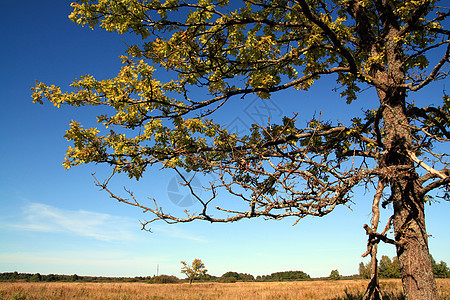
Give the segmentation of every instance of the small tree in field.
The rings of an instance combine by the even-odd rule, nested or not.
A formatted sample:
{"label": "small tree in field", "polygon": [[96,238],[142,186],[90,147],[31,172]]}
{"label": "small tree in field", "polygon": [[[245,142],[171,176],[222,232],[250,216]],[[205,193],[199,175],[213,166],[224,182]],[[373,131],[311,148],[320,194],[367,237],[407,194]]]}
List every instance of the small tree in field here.
{"label": "small tree in field", "polygon": [[341,278],[341,277],[338,270],[336,269],[337,270],[332,270],[329,276],[329,279],[332,280],[340,280]]}
{"label": "small tree in field", "polygon": [[[139,201],[131,192],[126,197],[114,193],[106,181],[96,183],[114,198],[153,214],[154,218],[143,223],[144,228],[156,219],[172,223],[202,220],[209,222],[232,222],[250,218],[280,219],[293,216],[297,221],[307,216],[325,216],[340,205],[348,205],[354,190],[361,185],[374,194],[372,225],[364,227],[369,237],[367,254],[372,256],[372,283],[366,298],[373,298],[378,285],[376,252],[379,241],[395,245],[402,276],[403,290],[407,299],[439,299],[429,252],[424,207],[431,194],[449,199],[450,165],[445,147],[450,140],[450,98],[444,93],[442,99],[426,99],[417,106],[413,95],[425,87],[447,77],[450,52],[450,38],[448,1],[428,0],[246,0],[241,2],[222,0],[80,0],[72,4],[71,20],[79,24],[122,33],[133,32],[143,39],[139,44],[129,46],[118,77],[99,81],[88,74],[72,82],[73,91],[65,93],[58,87],[38,82],[32,96],[35,102],[51,101],[55,106],[68,105],[79,107],[88,105],[106,107],[96,120],[107,129],[83,128],[80,123],[72,121],[65,137],[75,145],[69,148],[63,165],[67,168],[90,162],[111,165],[113,174],[122,172],[138,180],[147,169],[171,169],[179,174],[201,207],[196,211],[178,215],[163,210],[159,201]],[[335,123],[315,117],[305,124],[292,115],[268,125],[253,124],[250,133],[228,133],[226,125],[213,119],[215,113],[237,98],[248,99],[247,95],[256,95],[263,101],[280,91],[296,89],[299,97],[292,96],[292,110],[301,111],[304,92],[325,76],[336,80],[336,89],[349,105],[358,100],[359,91],[371,88],[378,99],[359,99],[366,112]],[[200,195],[191,183],[197,173],[214,175],[204,194]],[[380,206],[392,205],[393,213],[382,233],[378,229]],[[220,196],[219,190],[236,196],[242,203],[233,208]],[[169,71],[173,79],[164,83],[156,78],[156,69]],[[395,236],[388,238],[387,233],[392,226]]]}
{"label": "small tree in field", "polygon": [[196,258],[192,263],[191,265],[185,262],[186,261],[182,261],[180,262],[184,265],[183,266],[180,272],[186,275],[189,281],[189,284],[193,284],[191,283],[196,279],[198,279],[205,275],[206,275],[207,269],[206,269],[204,264],[201,260]]}

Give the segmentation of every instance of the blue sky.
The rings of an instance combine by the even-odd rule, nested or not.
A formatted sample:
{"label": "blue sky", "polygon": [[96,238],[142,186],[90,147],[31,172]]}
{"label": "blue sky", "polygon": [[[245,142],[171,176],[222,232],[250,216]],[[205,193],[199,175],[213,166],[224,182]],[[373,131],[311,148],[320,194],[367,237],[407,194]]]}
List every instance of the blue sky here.
{"label": "blue sky", "polygon": [[[288,270],[301,270],[313,276],[328,276],[333,268],[345,275],[357,274],[359,262],[369,260],[360,257],[366,250],[366,238],[362,225],[370,222],[371,194],[359,189],[355,194],[352,210],[341,206],[325,218],[306,218],[293,227],[294,218],[280,221],[247,220],[231,224],[211,224],[203,222],[173,225],[155,223],[152,227],[153,234],[141,230],[139,222],[147,217],[137,209],[117,203],[96,187],[91,174],[95,172],[100,179],[108,175],[108,168],[98,165],[90,165],[64,170],[61,164],[69,144],[63,136],[71,119],[76,120],[87,126],[94,125],[96,110],[65,108],[57,109],[47,103],[43,105],[32,104],[30,96],[35,79],[67,88],[71,80],[83,74],[90,74],[99,79],[115,76],[120,66],[119,56],[126,50],[126,43],[136,41],[136,37],[119,35],[79,27],[69,21],[70,1],[26,0],[3,2],[0,17],[1,57],[0,88],[0,273],[10,271],[109,276],[141,276],[154,275],[159,264],[159,272],[182,277],[180,260],[191,261],[195,258],[201,258],[211,274],[219,276],[229,270],[259,275]],[[260,116],[275,120],[284,114],[292,116],[296,112],[305,120],[321,112],[324,119],[345,121],[350,115],[359,115],[362,107],[373,108],[377,100],[372,89],[362,93],[360,99],[349,106],[331,90],[334,86],[330,80],[326,80],[320,85],[314,86],[309,93],[287,92],[276,95],[264,105],[250,98],[246,101],[236,99],[214,118],[228,123],[236,130],[243,130],[254,121],[261,122]],[[168,212],[184,209],[174,202],[188,194],[185,190],[176,190],[176,179],[172,173],[152,169],[137,183],[120,176],[114,178],[112,185],[118,192],[124,186],[133,190],[142,199],[148,196],[157,198]],[[449,242],[448,201],[426,206],[430,250],[435,259],[450,262]],[[447,80],[427,89],[417,96],[416,101],[435,99],[438,104]],[[380,253],[393,257],[396,251],[392,245],[380,245]],[[387,209],[382,211],[382,228],[392,211]],[[225,201],[235,201],[227,195],[222,195]],[[200,178],[198,184],[206,183],[208,178]],[[195,204],[188,209],[196,210]]]}

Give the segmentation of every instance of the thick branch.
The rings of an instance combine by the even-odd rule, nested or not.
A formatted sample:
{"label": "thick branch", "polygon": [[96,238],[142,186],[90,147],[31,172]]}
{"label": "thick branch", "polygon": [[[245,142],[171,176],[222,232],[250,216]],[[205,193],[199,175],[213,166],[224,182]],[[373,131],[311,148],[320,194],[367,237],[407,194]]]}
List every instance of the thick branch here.
{"label": "thick branch", "polygon": [[338,37],[336,33],[324,22],[315,14],[311,10],[308,4],[303,0],[299,0],[298,2],[307,18],[321,28],[327,37],[329,37],[335,46],[346,59],[350,67],[350,72],[354,74],[358,74],[358,69],[354,58],[350,51],[344,47],[342,43],[342,39]]}
{"label": "thick branch", "polygon": [[421,194],[424,195],[433,190],[440,187],[445,186],[450,186],[450,170],[446,170],[448,175],[445,179],[436,180],[422,188],[421,190]]}
{"label": "thick branch", "polygon": [[406,244],[406,241],[396,241],[386,237],[386,236],[376,232],[366,224],[362,227],[366,230],[366,234],[369,235],[371,235],[377,238],[386,243],[392,244],[398,246],[402,246]]}
{"label": "thick branch", "polygon": [[419,20],[422,17],[429,7],[431,3],[431,1],[426,1],[421,5],[420,5],[414,9],[414,11],[410,14],[410,18],[409,19],[403,26],[400,30],[398,34],[399,37],[401,37],[405,34],[409,32],[410,32],[411,28],[413,28]]}
{"label": "thick branch", "polygon": [[438,171],[424,163],[423,161],[418,159],[417,157],[412,151],[406,150],[410,158],[419,165],[432,174],[433,174],[442,179],[445,179],[449,176],[442,172]]}
{"label": "thick branch", "polygon": [[[371,228],[375,233],[378,227],[380,214],[379,207],[380,199],[382,198],[384,187],[385,189],[386,184],[383,180],[379,179],[377,189],[374,198],[372,208],[372,224]],[[361,256],[364,257],[371,253],[372,261],[372,268],[376,264],[376,260],[377,248],[376,246],[379,240],[375,238],[371,235],[369,235],[367,246],[367,252]],[[372,276],[376,275],[372,269]]]}

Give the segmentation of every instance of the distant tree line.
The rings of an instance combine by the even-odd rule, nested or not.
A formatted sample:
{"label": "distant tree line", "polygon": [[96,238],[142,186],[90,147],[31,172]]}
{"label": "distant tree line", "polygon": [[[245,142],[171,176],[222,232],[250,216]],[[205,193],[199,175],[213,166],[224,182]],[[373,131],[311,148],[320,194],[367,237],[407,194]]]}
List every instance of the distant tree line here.
{"label": "distant tree line", "polygon": [[[38,282],[54,282],[58,281],[63,282],[130,282],[165,283],[180,283],[186,281],[175,276],[165,275],[141,277],[103,277],[71,275],[55,275],[57,274],[42,275],[39,273],[34,274],[13,272],[7,272],[5,273],[0,273],[0,282],[11,281]],[[217,282],[230,283],[240,281],[244,282],[255,281],[289,281],[310,279],[309,275],[301,271],[290,271],[273,273],[269,275],[257,276],[256,278],[251,274],[229,271],[219,277],[208,274],[205,274],[199,277],[196,281],[205,282]]]}
{"label": "distant tree line", "polygon": [[259,275],[255,278],[253,275],[246,273],[240,273],[232,271],[228,271],[219,277],[207,274],[201,277],[200,277],[198,281],[213,281],[225,283],[241,282],[260,281],[291,281],[311,279],[309,275],[302,271],[290,271],[276,272],[269,275]]}
{"label": "distant tree line", "polygon": [[230,271],[228,271],[221,276],[217,277],[206,274],[207,277],[202,277],[199,281],[216,281],[226,283],[231,283],[241,281],[239,282],[261,281],[261,282],[268,281],[288,281],[305,280],[310,279],[309,275],[302,271],[290,271],[276,272],[269,275],[259,275],[255,278],[253,275],[245,273],[241,273]]}
{"label": "distant tree line", "polygon": [[279,272],[273,273],[269,275],[259,276],[257,276],[256,280],[259,281],[288,281],[303,280],[310,279],[309,275],[302,271],[285,271],[283,272]]}
{"label": "distant tree line", "polygon": [[[388,256],[383,255],[379,263],[378,269],[380,278],[401,278],[399,263],[397,257],[393,257],[392,261]],[[441,260],[438,264],[433,258],[431,258],[433,271],[435,278],[450,278],[450,270],[446,262]],[[371,276],[371,263],[364,264],[362,261],[359,266],[359,275],[363,278],[369,279]]]}
{"label": "distant tree line", "polygon": [[0,273],[0,281],[19,281],[36,282],[43,281],[48,282],[63,281],[67,282],[76,281],[91,281],[95,279],[105,281],[111,279],[106,277],[81,277],[76,274],[70,275],[60,275],[54,274],[42,275],[39,273],[31,274],[27,273],[9,272],[4,273]]}
{"label": "distant tree line", "polygon": [[[185,280],[169,275],[149,276],[127,277],[105,277],[70,275],[60,275],[54,274],[42,275],[38,273],[33,274],[13,272],[0,273],[0,282],[11,281],[38,282],[112,282],[142,282],[160,284],[185,282]],[[205,282],[222,282],[224,283],[256,281],[283,281],[314,280],[308,274],[302,271],[292,271],[276,272],[269,275],[264,275],[255,277],[251,274],[228,271],[219,277],[208,274],[203,275],[196,281]],[[383,256],[379,262],[379,274],[380,278],[401,278],[397,257],[391,259],[387,256]],[[359,266],[359,274],[350,276],[340,276],[338,270],[333,270],[328,278],[333,280],[342,279],[370,278],[370,263],[364,264],[362,261]],[[435,277],[440,278],[450,278],[450,269],[445,261],[441,260],[438,264],[432,257],[432,264]],[[325,277],[318,279],[326,279]]]}
{"label": "distant tree line", "polygon": [[240,281],[244,282],[255,281],[255,277],[253,275],[245,273],[241,273],[230,271],[229,271],[225,273],[219,278],[218,279],[219,282],[226,282],[224,283],[231,282],[235,282]]}
{"label": "distant tree line", "polygon": [[160,283],[178,283],[183,281],[175,276],[163,275],[158,276],[138,277],[118,277],[84,276],[78,276],[77,274],[69,275],[62,275],[54,274],[42,275],[39,273],[32,274],[28,273],[8,272],[0,273],[0,282],[13,282],[17,281],[26,282],[137,282]]}
{"label": "distant tree line", "polygon": [[31,274],[27,273],[9,272],[0,273],[0,282],[16,281],[31,282],[137,282],[160,283],[178,283],[183,281],[175,276],[164,275],[141,277],[108,277],[86,276],[78,276],[77,274],[69,275],[60,275],[54,274],[42,275],[39,273]]}

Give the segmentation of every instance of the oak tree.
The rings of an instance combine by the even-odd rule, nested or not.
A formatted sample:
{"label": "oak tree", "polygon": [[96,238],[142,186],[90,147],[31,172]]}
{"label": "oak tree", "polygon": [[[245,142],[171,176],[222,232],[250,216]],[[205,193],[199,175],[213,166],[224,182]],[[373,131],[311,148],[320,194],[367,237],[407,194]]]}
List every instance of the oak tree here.
{"label": "oak tree", "polygon": [[207,271],[204,264],[201,260],[197,258],[193,260],[192,264],[189,264],[184,261],[181,261],[181,262],[183,266],[181,270],[181,273],[185,274],[189,280],[189,284],[193,284],[191,283],[196,279],[198,279],[205,275]]}
{"label": "oak tree", "polygon": [[[364,227],[369,236],[368,253],[376,256],[376,245],[381,241],[396,245],[405,296],[409,299],[439,299],[433,275],[425,225],[424,205],[430,198],[430,192],[448,199],[450,176],[445,148],[450,138],[449,97],[444,93],[441,105],[434,105],[436,98],[421,106],[414,104],[412,95],[430,84],[446,78],[450,52],[449,30],[446,22],[450,14],[443,0],[245,0],[238,4],[224,0],[81,0],[72,4],[71,20],[81,25],[98,26],[110,32],[138,34],[142,39],[141,43],[130,46],[122,59],[123,65],[116,78],[98,80],[88,74],[73,81],[72,91],[64,92],[58,87],[38,82],[32,91],[35,103],[47,99],[55,105],[83,106],[88,105],[105,107],[105,113],[97,117],[98,125],[108,129],[85,128],[77,122],[72,121],[65,137],[74,143],[68,150],[64,164],[66,168],[92,162],[111,165],[114,173],[125,173],[138,180],[151,167],[171,169],[180,174],[202,208],[198,213],[186,211],[186,215],[175,215],[163,210],[160,201],[142,202],[131,194],[122,197],[110,189],[107,180],[97,183],[119,201],[136,206],[154,215],[143,227],[156,220],[172,223],[205,220],[211,222],[229,222],[258,217],[273,219],[292,217],[298,220],[306,216],[324,216],[340,205],[348,204],[355,188],[362,185],[375,192],[372,225]],[[214,113],[232,99],[256,94],[263,101],[282,90],[297,89],[299,98],[292,101],[292,106],[301,109],[301,95],[324,77],[334,77],[342,97],[350,104],[357,101],[360,89],[374,88],[378,97],[376,109],[368,110],[361,116],[335,123],[314,118],[303,127],[294,115],[286,116],[278,124],[253,125],[249,133],[240,134],[228,132],[224,125],[214,120]],[[394,226],[393,238],[377,231],[380,202],[393,207],[393,214],[387,227]],[[195,174],[215,174],[215,180],[205,187],[210,196],[200,196],[190,185]],[[247,205],[247,209],[229,207],[216,196],[224,189]],[[169,82],[158,80],[155,72],[164,69],[174,77]]]}

